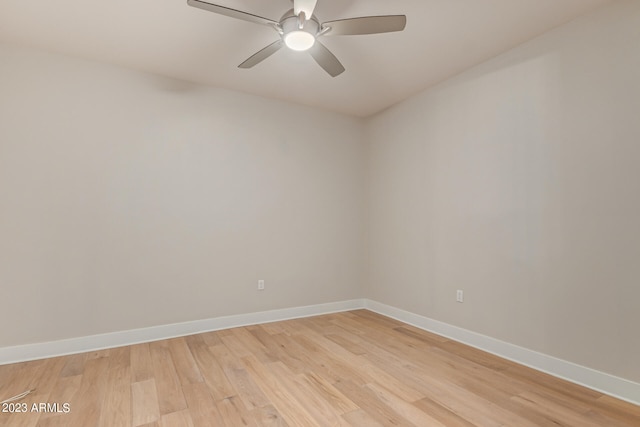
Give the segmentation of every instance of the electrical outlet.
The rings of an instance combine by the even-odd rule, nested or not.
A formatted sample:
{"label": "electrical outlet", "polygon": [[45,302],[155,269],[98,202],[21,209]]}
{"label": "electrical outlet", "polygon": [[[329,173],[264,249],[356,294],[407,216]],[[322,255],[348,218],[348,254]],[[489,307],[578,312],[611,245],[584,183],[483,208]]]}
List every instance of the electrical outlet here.
{"label": "electrical outlet", "polygon": [[460,303],[463,303],[464,299],[463,292],[463,290],[457,290],[456,297],[456,301]]}
{"label": "electrical outlet", "polygon": [[265,288],[265,281],[263,280],[258,280],[258,284],[257,289],[260,290],[264,290]]}

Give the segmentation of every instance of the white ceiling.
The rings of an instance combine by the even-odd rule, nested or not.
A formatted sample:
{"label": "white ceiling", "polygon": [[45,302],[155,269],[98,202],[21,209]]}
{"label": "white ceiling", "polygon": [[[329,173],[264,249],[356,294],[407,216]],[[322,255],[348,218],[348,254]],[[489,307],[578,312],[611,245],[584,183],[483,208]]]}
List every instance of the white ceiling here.
{"label": "white ceiling", "polygon": [[[237,90],[261,96],[285,100],[361,117],[371,115],[445,79],[612,0],[319,0],[315,15],[322,21],[369,15],[407,14],[407,27],[404,32],[377,35],[324,37],[323,42],[341,60],[347,71],[334,79],[328,76],[308,54],[282,50],[250,70],[237,69],[237,65],[279,37],[272,29],[189,7],[184,0],[61,0],[47,1],[1,0],[0,5],[0,42],[33,47],[105,62],[198,83]],[[291,0],[206,0],[276,20],[291,7]]]}

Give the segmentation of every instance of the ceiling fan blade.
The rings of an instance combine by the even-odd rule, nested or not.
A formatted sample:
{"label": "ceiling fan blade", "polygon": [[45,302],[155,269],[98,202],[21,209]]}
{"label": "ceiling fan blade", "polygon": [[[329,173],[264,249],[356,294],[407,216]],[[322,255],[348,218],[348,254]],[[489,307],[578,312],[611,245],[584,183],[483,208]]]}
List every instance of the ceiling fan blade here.
{"label": "ceiling fan blade", "polygon": [[340,62],[323,44],[316,40],[314,45],[309,51],[311,55],[318,64],[329,74],[334,78],[346,70]]}
{"label": "ceiling fan blade", "polygon": [[321,26],[332,28],[325,35],[357,35],[374,34],[401,31],[405,29],[406,23],[406,15],[388,15],[386,16],[373,16],[353,18],[326,22]]}
{"label": "ceiling fan blade", "polygon": [[246,69],[251,68],[269,57],[282,48],[284,44],[283,40],[278,40],[259,51],[243,62],[237,67]]}
{"label": "ceiling fan blade", "polygon": [[187,0],[187,5],[198,8],[219,14],[246,21],[271,26],[277,25],[277,21],[255,15],[230,8],[205,2],[198,0]]}
{"label": "ceiling fan blade", "polygon": [[304,12],[307,20],[312,17],[316,6],[317,0],[294,0],[294,12],[296,16],[299,16],[300,12]]}

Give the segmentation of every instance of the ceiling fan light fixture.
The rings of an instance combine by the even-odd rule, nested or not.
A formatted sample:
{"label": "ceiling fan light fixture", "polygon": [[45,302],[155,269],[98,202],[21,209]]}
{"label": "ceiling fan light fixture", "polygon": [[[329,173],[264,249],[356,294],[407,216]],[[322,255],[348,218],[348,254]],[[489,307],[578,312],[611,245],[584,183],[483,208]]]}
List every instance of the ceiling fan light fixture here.
{"label": "ceiling fan light fixture", "polygon": [[320,22],[314,14],[316,8],[317,0],[293,0],[293,8],[284,13],[279,21],[262,17],[254,14],[211,3],[212,0],[187,0],[188,5],[218,14],[271,27],[280,35],[280,40],[275,41],[254,54],[237,67],[245,69],[251,68],[271,56],[285,46],[294,51],[309,51],[311,56],[331,77],[335,77],[345,71],[344,67],[336,57],[318,39],[325,35],[355,35],[376,34],[403,31],[406,25],[406,15],[363,16],[359,17]]}
{"label": "ceiling fan light fixture", "polygon": [[295,51],[305,51],[311,48],[315,43],[315,37],[310,33],[301,29],[296,31],[292,31],[288,33],[284,36],[284,41],[287,47]]}

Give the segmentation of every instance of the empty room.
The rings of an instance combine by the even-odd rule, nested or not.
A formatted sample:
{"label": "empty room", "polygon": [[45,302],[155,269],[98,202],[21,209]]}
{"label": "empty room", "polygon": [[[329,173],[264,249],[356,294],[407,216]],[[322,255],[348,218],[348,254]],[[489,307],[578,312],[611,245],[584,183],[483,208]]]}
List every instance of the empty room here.
{"label": "empty room", "polygon": [[508,426],[638,427],[640,421],[640,0],[59,0],[47,2],[0,1],[0,427],[411,426],[481,427]]}

